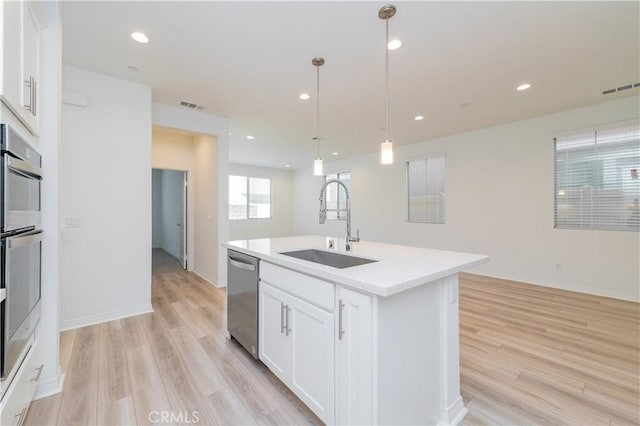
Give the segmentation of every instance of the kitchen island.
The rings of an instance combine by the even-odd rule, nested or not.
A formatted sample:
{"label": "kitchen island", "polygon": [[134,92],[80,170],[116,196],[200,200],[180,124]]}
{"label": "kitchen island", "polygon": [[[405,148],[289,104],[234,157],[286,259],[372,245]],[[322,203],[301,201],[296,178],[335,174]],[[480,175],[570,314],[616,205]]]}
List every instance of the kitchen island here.
{"label": "kitchen island", "polygon": [[[456,424],[467,414],[460,395],[459,370],[458,272],[489,261],[487,256],[379,243],[363,242],[353,244],[350,252],[344,251],[344,239],[317,236],[234,241],[224,244],[228,248],[260,259],[258,325],[259,358],[277,376],[326,424]],[[373,262],[341,269],[281,254],[311,249],[368,259]]]}

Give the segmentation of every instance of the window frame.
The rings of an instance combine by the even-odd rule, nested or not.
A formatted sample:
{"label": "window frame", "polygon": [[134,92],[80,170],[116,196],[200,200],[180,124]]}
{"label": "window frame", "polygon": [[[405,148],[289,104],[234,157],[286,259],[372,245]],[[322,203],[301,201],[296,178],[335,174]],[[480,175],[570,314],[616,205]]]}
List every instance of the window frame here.
{"label": "window frame", "polygon": [[[588,225],[572,225],[569,221],[559,218],[558,208],[559,204],[559,197],[565,195],[568,188],[558,186],[559,181],[558,170],[558,157],[563,153],[559,153],[557,147],[558,139],[564,139],[581,135],[593,134],[594,140],[594,145],[593,152],[597,152],[598,148],[598,133],[604,133],[618,129],[622,132],[624,128],[633,126],[640,130],[640,125],[638,119],[634,119],[562,131],[557,133],[552,139],[551,149],[552,151],[553,173],[552,177],[553,181],[553,203],[552,218],[554,230],[569,231],[596,231],[631,232],[637,233],[640,232],[640,227],[635,229],[631,226],[604,224],[592,218]],[[597,177],[601,180],[605,168],[601,167],[598,171]],[[589,161],[592,166],[593,161],[604,161],[605,159],[600,157]],[[591,190],[603,190],[606,188],[590,186]],[[591,213],[596,217],[599,211],[596,211]],[[623,201],[627,194],[623,191]],[[598,180],[597,183],[603,183]],[[577,161],[577,159],[571,159]]]}
{"label": "window frame", "polygon": [[[446,225],[446,211],[447,213],[446,204],[446,166],[447,152],[435,152],[426,155],[405,160],[405,197],[406,203],[405,222],[412,224]],[[442,222],[416,221],[410,219],[410,182],[409,163],[417,161],[422,161],[426,162],[429,158],[440,158],[440,157],[444,159],[445,163],[443,179],[443,182],[445,190],[442,194],[444,194],[444,201],[442,211]],[[427,182],[425,178],[425,190]],[[425,173],[426,175],[426,168]]]}
{"label": "window frame", "polygon": [[[241,177],[246,179],[246,213],[246,217],[242,218],[230,218],[230,211],[228,211],[228,215],[228,220],[232,221],[253,220],[268,220],[273,219],[273,211],[274,207],[273,202],[273,179],[269,177],[252,176],[246,175],[232,174],[228,174],[228,186],[231,177]],[[251,179],[261,179],[269,181],[269,217],[250,217],[250,183]],[[229,210],[230,205],[228,203],[228,210]]]}

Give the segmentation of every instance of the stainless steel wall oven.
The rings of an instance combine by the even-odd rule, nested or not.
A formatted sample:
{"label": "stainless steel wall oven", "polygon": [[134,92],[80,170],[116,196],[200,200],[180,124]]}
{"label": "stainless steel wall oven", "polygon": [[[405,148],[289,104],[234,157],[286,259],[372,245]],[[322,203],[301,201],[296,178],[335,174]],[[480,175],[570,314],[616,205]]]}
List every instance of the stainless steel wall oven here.
{"label": "stainless steel wall oven", "polygon": [[41,156],[7,124],[0,124],[1,153],[0,186],[0,239],[1,245],[0,270],[0,288],[4,289],[5,297],[0,306],[0,333],[1,337],[0,380],[11,379],[28,349],[30,339],[40,318],[42,233],[41,228]]}

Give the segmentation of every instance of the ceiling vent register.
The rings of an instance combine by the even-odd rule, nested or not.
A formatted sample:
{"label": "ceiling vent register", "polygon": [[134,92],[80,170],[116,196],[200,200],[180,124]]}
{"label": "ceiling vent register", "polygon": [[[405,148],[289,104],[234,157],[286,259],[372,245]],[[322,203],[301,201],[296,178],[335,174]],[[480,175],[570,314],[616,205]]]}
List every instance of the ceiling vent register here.
{"label": "ceiling vent register", "polygon": [[191,109],[203,110],[205,107],[201,105],[198,105],[188,101],[181,101],[180,104],[180,106]]}
{"label": "ceiling vent register", "polygon": [[637,83],[624,85],[619,87],[606,90],[601,93],[604,95],[619,92],[633,88],[637,88],[640,87],[640,82]]}

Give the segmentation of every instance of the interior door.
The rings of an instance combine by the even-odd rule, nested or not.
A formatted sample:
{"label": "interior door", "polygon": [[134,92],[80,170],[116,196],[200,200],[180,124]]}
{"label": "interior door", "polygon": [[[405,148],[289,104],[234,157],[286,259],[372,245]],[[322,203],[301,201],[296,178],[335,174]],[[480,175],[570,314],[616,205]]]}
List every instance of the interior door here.
{"label": "interior door", "polygon": [[186,170],[183,174],[183,187],[182,200],[183,204],[182,211],[182,222],[177,224],[179,232],[179,236],[180,248],[179,252],[180,254],[180,261],[182,265],[183,269],[187,269],[187,196],[188,198],[187,191],[188,187],[187,176]]}

